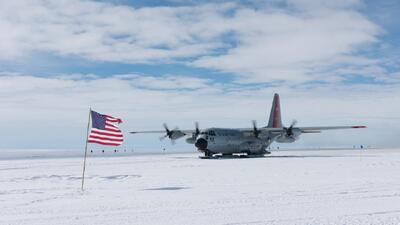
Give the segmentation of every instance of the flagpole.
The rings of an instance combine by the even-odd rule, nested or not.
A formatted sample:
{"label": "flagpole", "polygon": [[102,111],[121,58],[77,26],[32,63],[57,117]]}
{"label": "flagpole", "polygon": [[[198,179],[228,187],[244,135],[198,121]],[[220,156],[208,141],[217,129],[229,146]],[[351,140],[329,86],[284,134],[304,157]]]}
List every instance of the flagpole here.
{"label": "flagpole", "polygon": [[86,139],[85,150],[83,166],[82,179],[81,190],[83,191],[84,184],[85,172],[86,163],[87,153],[88,140],[89,132],[90,123],[91,113],[91,107],[89,107],[89,114],[87,128],[87,135]]}

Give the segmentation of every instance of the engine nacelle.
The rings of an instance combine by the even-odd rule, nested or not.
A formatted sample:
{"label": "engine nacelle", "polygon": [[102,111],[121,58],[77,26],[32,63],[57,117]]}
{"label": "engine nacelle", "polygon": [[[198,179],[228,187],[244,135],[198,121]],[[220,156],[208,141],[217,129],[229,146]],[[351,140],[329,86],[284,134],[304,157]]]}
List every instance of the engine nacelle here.
{"label": "engine nacelle", "polygon": [[175,140],[180,138],[186,135],[186,134],[182,132],[179,130],[173,130],[171,135],[170,138],[171,140]]}
{"label": "engine nacelle", "polygon": [[189,144],[195,144],[196,140],[196,138],[194,137],[190,137],[186,139],[186,142]]}
{"label": "engine nacelle", "polygon": [[275,140],[276,142],[281,143],[291,143],[297,140],[301,134],[301,131],[297,129],[293,129],[291,135],[289,135],[286,133],[284,133],[278,136]]}

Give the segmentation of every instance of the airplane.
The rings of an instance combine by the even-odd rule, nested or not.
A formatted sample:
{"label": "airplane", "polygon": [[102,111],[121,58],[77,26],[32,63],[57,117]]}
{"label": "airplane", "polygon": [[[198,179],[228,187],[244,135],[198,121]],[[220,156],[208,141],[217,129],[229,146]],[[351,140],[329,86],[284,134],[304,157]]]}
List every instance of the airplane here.
{"label": "airplane", "polygon": [[331,126],[309,127],[295,127],[296,121],[295,119],[288,128],[283,126],[281,118],[280,98],[276,92],[273,99],[268,125],[260,128],[257,127],[256,121],[252,121],[252,128],[208,128],[200,131],[197,121],[194,130],[180,130],[178,128],[171,130],[164,123],[164,130],[152,131],[134,131],[129,133],[135,134],[144,133],[166,133],[159,139],[169,138],[172,142],[187,135],[186,142],[195,146],[197,150],[204,153],[204,158],[209,158],[218,154],[224,156],[238,154],[250,157],[260,157],[270,153],[267,149],[273,141],[280,143],[292,143],[299,139],[301,134],[314,133],[319,133],[323,130],[350,129],[366,128],[366,126]]}

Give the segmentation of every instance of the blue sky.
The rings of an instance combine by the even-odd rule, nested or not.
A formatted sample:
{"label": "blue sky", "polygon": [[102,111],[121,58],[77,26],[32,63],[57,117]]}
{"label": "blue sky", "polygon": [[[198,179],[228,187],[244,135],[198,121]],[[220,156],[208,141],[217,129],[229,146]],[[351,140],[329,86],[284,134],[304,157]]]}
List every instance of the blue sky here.
{"label": "blue sky", "polygon": [[328,132],[315,136],[302,138],[295,146],[349,146],[361,144],[382,147],[400,146],[396,135],[400,130],[400,74],[399,61],[400,21],[396,18],[400,5],[397,1],[363,1],[359,0],[339,1],[282,0],[264,1],[131,1],[125,0],[103,1],[18,1],[0,3],[0,29],[3,35],[0,39],[0,92],[2,107],[0,111],[3,127],[1,148],[80,148],[85,131],[87,110],[90,105],[98,111],[120,117],[125,121],[122,126],[126,134],[126,148],[158,149],[162,146],[178,149],[192,150],[192,146],[181,143],[171,147],[168,142],[162,143],[154,136],[135,137],[126,133],[131,130],[160,129],[163,122],[168,122],[171,127],[192,128],[194,121],[199,121],[202,127],[247,127],[254,118],[261,124],[266,123],[273,93],[281,93],[284,121],[287,125],[295,117],[301,125],[368,125],[370,129],[363,131]]}

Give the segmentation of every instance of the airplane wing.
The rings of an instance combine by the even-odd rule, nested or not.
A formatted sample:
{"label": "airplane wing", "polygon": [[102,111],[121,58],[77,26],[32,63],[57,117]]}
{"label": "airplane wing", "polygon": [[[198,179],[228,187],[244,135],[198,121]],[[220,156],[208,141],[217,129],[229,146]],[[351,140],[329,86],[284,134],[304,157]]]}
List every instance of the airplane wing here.
{"label": "airplane wing", "polygon": [[[349,129],[368,128],[365,126],[321,126],[317,127],[293,127],[293,129],[299,130],[303,133],[319,133],[324,130],[332,130],[345,129]],[[270,132],[271,133],[281,133],[285,131],[285,129],[289,129],[287,128],[281,127],[283,128],[277,128],[264,127],[257,129],[261,132],[266,133]],[[246,133],[250,133],[254,132],[254,129],[250,128],[243,128],[239,129],[239,130]]]}
{"label": "airplane wing", "polygon": [[329,130],[346,129],[351,129],[368,128],[365,126],[323,126],[319,127],[294,127],[299,129],[303,132],[301,133],[319,133],[323,130]]}
{"label": "airplane wing", "polygon": [[[284,130],[284,128],[272,128],[266,127],[262,127],[257,129],[262,132],[280,132]],[[237,128],[237,130],[244,132],[254,132],[254,128]],[[232,128],[235,129],[236,131],[236,128]]]}
{"label": "airplane wing", "polygon": [[[164,130],[156,130],[152,131],[132,131],[128,133],[135,134],[151,134],[166,133],[166,131]],[[171,130],[173,131],[177,131],[187,134],[185,135],[191,134],[195,132],[195,130],[181,130],[177,129],[179,130]]]}
{"label": "airplane wing", "polygon": [[[304,133],[314,133],[319,132],[323,130],[330,130],[345,129],[349,129],[368,128],[365,126],[320,126],[318,127],[294,127],[295,129],[299,129]],[[258,129],[260,130],[258,131],[267,132],[280,132],[284,131],[284,128],[275,128],[263,127]],[[155,130],[153,131],[135,131],[129,132],[133,134],[144,133],[164,133],[167,131],[163,130]],[[253,132],[253,128],[238,128],[239,131],[246,132]],[[191,134],[197,131],[195,130],[177,130],[179,131],[186,134]]]}
{"label": "airplane wing", "polygon": [[156,131],[133,131],[128,133],[135,134],[142,133],[146,134],[157,133],[165,133],[165,130],[160,130]]}
{"label": "airplane wing", "polygon": [[258,132],[260,134],[277,133],[281,133],[284,132],[284,128],[277,128],[261,127],[262,128],[258,128],[257,131],[254,130],[254,128],[240,128],[236,129],[243,133],[247,135],[250,135],[255,133],[256,132]]}
{"label": "airplane wing", "polygon": [[160,137],[160,141],[161,140],[167,137],[173,141],[183,137],[187,135],[189,135],[194,134],[192,133],[197,131],[195,130],[181,130],[177,129],[169,130],[166,126],[166,130],[162,130],[144,131],[133,131],[129,133],[134,134],[165,134],[164,136]]}
{"label": "airplane wing", "polygon": [[198,128],[198,124],[196,121],[195,127],[196,125],[196,129],[194,130],[180,130],[179,128],[169,129],[166,123],[163,124],[164,128],[164,130],[159,130],[141,131],[133,131],[129,133],[133,134],[141,134],[139,133],[146,134],[154,134],[163,133],[167,136],[172,139],[177,139],[186,135],[192,134],[195,132],[200,132]]}

